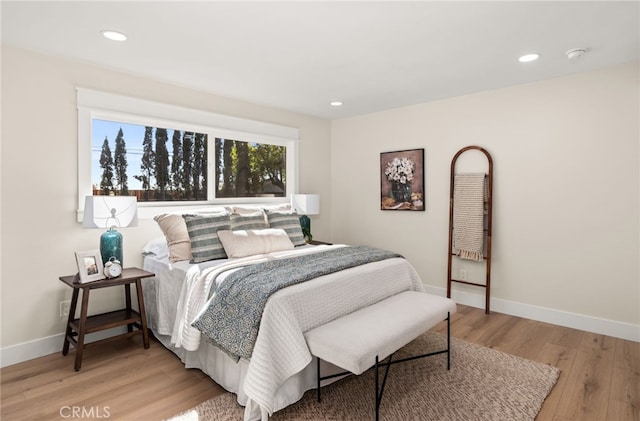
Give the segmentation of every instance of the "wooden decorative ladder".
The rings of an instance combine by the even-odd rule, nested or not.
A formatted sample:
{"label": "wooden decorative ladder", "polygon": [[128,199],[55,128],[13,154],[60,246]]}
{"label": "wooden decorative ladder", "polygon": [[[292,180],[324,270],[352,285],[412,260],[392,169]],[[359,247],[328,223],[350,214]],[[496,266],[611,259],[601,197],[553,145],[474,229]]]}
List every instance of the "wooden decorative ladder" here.
{"label": "wooden decorative ladder", "polygon": [[[449,223],[448,265],[447,276],[447,297],[451,298],[452,282],[476,286],[485,288],[485,313],[490,314],[491,257],[492,235],[492,210],[493,188],[493,161],[491,156],[488,151],[479,146],[468,146],[459,150],[454,156],[451,163],[450,180],[450,200]],[[484,229],[485,240],[484,255],[486,270],[486,274],[485,283],[470,282],[466,280],[452,279],[452,268],[453,258],[457,257],[453,250],[454,214],[454,183],[456,162],[461,154],[471,150],[476,150],[481,152],[485,155],[488,162],[488,171],[485,175],[487,195],[484,205],[486,210],[486,221]]]}

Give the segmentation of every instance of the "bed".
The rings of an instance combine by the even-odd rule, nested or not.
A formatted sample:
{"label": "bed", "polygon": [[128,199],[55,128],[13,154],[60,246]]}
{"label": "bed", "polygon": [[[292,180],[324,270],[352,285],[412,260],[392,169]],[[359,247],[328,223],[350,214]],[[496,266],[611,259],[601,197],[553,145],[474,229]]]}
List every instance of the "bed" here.
{"label": "bed", "polygon": [[[266,262],[295,261],[294,259],[320,259],[352,247],[343,245],[299,245],[282,250],[261,249],[266,252],[192,263],[188,260],[172,260],[169,236],[150,241],[144,249],[144,269],[157,274],[142,284],[149,327],[160,342],[179,357],[187,368],[198,368],[227,390],[237,395],[237,402],[245,408],[245,420],[267,419],[270,414],[301,399],[304,392],[316,387],[315,366],[304,338],[304,332],[404,291],[423,291],[422,282],[411,264],[401,257],[393,256],[328,273],[277,290],[265,302],[250,357],[239,357],[212,344],[212,340],[191,324],[202,319],[227,280],[249,266],[257,267]],[[323,362],[323,373],[338,372],[338,368]],[[242,233],[250,230],[235,230]]]}

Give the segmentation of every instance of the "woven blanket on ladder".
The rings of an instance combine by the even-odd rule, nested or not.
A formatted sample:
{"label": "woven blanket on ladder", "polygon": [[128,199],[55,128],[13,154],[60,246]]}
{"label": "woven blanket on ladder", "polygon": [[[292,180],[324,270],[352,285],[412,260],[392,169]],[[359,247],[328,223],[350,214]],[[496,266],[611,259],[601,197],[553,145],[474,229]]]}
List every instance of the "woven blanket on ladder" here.
{"label": "woven blanket on ladder", "polygon": [[454,204],[453,223],[453,253],[464,259],[478,261],[482,261],[484,257],[484,224],[486,189],[485,174],[459,174],[454,176],[454,195],[453,200]]}

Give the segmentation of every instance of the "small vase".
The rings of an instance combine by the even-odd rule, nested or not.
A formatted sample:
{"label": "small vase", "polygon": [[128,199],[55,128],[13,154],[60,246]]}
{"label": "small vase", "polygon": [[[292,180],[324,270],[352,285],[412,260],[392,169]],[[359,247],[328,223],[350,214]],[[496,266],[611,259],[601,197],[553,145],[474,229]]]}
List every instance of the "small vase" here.
{"label": "small vase", "polygon": [[391,192],[392,198],[397,202],[411,202],[411,185],[407,183],[405,184],[397,182],[392,183]]}

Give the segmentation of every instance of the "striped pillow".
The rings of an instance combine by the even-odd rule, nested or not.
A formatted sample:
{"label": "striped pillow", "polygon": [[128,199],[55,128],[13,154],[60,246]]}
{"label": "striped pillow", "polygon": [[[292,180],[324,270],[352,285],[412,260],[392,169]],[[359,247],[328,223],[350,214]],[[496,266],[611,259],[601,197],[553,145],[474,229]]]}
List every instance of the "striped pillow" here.
{"label": "striped pillow", "polygon": [[266,210],[270,228],[279,228],[285,230],[294,246],[300,246],[306,244],[300,223],[298,214],[295,212],[279,212]]}
{"label": "striped pillow", "polygon": [[230,220],[231,230],[235,231],[238,230],[266,229],[269,228],[263,211],[260,211],[251,215],[243,215],[232,213],[230,216]]}
{"label": "striped pillow", "polygon": [[187,228],[191,244],[191,254],[192,256],[191,263],[198,263],[211,260],[228,258],[216,233],[220,230],[229,230],[231,227],[229,214],[211,216],[197,215],[188,215],[183,215]]}

